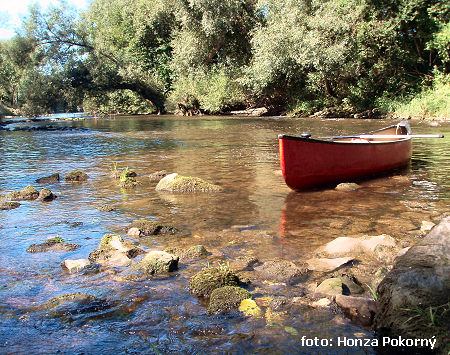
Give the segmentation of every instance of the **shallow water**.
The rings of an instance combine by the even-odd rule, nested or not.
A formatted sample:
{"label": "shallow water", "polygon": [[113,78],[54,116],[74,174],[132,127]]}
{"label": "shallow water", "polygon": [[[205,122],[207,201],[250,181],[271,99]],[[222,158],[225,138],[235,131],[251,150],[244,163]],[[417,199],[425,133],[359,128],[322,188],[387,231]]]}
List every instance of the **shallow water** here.
{"label": "shallow water", "polygon": [[[268,325],[264,319],[247,319],[236,315],[208,316],[202,302],[189,294],[187,288],[188,278],[202,267],[201,263],[184,265],[171,277],[135,281],[125,278],[122,270],[112,270],[93,275],[69,275],[61,271],[60,263],[65,259],[85,258],[97,245],[102,235],[109,232],[124,233],[131,220],[142,217],[160,220],[183,230],[183,236],[158,237],[144,241],[149,248],[163,249],[167,247],[202,244],[212,252],[209,263],[233,259],[241,255],[252,255],[262,261],[278,257],[300,262],[317,247],[338,236],[387,233],[402,241],[414,240],[423,220],[437,221],[448,209],[450,197],[450,125],[432,127],[425,123],[412,123],[414,133],[445,133],[445,139],[414,140],[412,165],[394,175],[363,182],[361,189],[350,193],[328,190],[303,193],[292,192],[285,185],[279,169],[276,137],[278,133],[297,133],[308,131],[317,136],[363,132],[390,125],[393,121],[375,120],[302,120],[279,118],[240,119],[223,117],[189,118],[164,117],[126,117],[80,121],[17,123],[0,132],[0,192],[5,193],[34,183],[35,179],[56,172],[64,174],[73,169],[82,169],[88,173],[90,180],[83,184],[60,183],[48,185],[59,197],[51,203],[25,202],[18,209],[0,212],[0,347],[11,353],[55,351],[97,353],[107,351],[161,353],[175,351],[191,353],[206,351],[247,353],[252,352],[308,352],[313,350],[300,347],[300,337],[372,336],[370,332],[348,322],[332,312],[298,306],[282,324]],[[194,175],[223,186],[224,193],[187,195],[157,193],[145,175],[161,169],[186,175]],[[73,292],[84,292],[104,299],[107,304],[103,309],[68,312],[63,317],[30,310],[34,306],[43,304],[54,296]],[[82,245],[77,251],[30,254],[25,251],[30,244],[42,242],[57,234],[67,241]],[[121,189],[109,175],[113,163],[136,170],[140,184],[134,189]],[[250,288],[254,296],[301,296],[301,286],[266,285]],[[370,353],[372,349],[350,348],[335,349],[343,353]],[[118,207],[115,212],[100,212],[96,207],[106,203]],[[284,327],[294,327],[299,335],[294,335]]]}

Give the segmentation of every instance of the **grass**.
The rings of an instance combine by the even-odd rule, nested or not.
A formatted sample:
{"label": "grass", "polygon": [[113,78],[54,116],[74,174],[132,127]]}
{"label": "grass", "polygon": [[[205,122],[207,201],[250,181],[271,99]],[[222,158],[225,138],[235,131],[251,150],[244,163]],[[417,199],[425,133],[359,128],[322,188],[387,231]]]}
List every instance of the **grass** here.
{"label": "grass", "polygon": [[405,324],[413,321],[416,322],[420,322],[424,324],[428,327],[434,327],[439,326],[443,323],[446,316],[450,311],[450,302],[437,306],[430,306],[425,308],[417,307],[405,309],[404,310],[412,314],[405,322]]}

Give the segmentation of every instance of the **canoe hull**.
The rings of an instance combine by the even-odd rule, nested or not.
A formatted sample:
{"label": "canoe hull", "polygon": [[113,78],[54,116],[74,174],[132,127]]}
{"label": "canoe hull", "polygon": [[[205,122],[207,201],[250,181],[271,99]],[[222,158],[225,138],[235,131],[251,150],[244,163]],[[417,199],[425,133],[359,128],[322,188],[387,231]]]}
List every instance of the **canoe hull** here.
{"label": "canoe hull", "polygon": [[375,175],[382,174],[407,165],[410,161],[412,149],[411,139],[370,143],[349,143],[326,141],[297,137],[281,135],[279,141],[280,162],[283,175],[287,185],[294,190],[305,190],[327,185],[358,180]]}

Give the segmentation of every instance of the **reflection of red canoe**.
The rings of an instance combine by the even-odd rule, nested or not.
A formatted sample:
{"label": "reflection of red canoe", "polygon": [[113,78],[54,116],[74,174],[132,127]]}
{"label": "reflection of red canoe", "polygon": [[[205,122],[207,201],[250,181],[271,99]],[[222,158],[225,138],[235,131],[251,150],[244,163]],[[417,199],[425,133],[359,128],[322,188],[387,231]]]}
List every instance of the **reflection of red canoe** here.
{"label": "reflection of red canoe", "polygon": [[278,135],[281,168],[286,184],[294,190],[303,190],[321,186],[350,181],[382,173],[407,165],[411,157],[411,132],[409,127],[405,122],[363,135],[343,136],[320,139],[311,139],[310,135],[294,136]]}

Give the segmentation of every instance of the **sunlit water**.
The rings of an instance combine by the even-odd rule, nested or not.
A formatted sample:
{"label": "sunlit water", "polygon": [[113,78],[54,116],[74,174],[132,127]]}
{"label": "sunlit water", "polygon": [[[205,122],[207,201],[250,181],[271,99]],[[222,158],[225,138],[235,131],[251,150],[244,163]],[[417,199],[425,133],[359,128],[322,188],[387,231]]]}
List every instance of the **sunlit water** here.
{"label": "sunlit water", "polygon": [[[445,139],[414,140],[412,166],[396,175],[363,182],[360,190],[349,193],[330,190],[302,193],[291,192],[285,185],[279,169],[276,134],[308,131],[317,136],[364,132],[390,125],[393,121],[325,120],[305,120],[273,118],[241,119],[221,117],[191,118],[166,117],[132,117],[62,122],[13,123],[0,133],[0,192],[5,193],[34,183],[37,178],[59,172],[63,175],[73,169],[83,169],[91,177],[87,183],[74,185],[64,182],[48,185],[59,197],[51,203],[25,202],[18,209],[0,212],[0,347],[8,353],[43,352],[99,353],[108,351],[160,353],[175,351],[194,353],[205,351],[246,353],[253,352],[309,352],[299,346],[301,337],[371,336],[370,332],[342,320],[332,312],[299,307],[283,325],[268,325],[264,319],[249,319],[234,314],[229,316],[208,316],[202,302],[189,294],[187,287],[188,279],[202,267],[202,263],[184,265],[171,277],[134,282],[123,278],[119,270],[91,275],[70,275],[63,272],[59,264],[65,259],[85,258],[97,245],[102,235],[109,232],[125,233],[127,225],[136,218],[150,218],[174,225],[183,231],[183,236],[158,237],[144,241],[149,248],[163,249],[167,247],[203,244],[212,252],[210,263],[252,254],[262,261],[277,257],[302,262],[307,254],[337,236],[387,233],[401,240],[418,238],[414,233],[423,220],[437,221],[448,209],[450,197],[449,158],[450,125],[432,127],[424,123],[412,123],[414,133],[445,133]],[[184,175],[197,176],[225,187],[223,193],[188,195],[157,193],[146,175],[162,169]],[[42,304],[54,296],[72,292],[82,292],[97,296],[111,303],[107,310],[93,310],[56,318],[42,312],[28,311],[31,307]],[[82,245],[77,251],[30,254],[25,251],[30,244],[42,242],[57,234],[67,241]],[[135,189],[121,190],[109,172],[113,163],[136,170],[140,183]],[[281,288],[249,288],[255,296],[301,296],[301,285]],[[370,353],[372,349],[344,348],[333,350],[345,353]],[[101,212],[96,208],[106,202],[119,208],[113,212]],[[236,225],[249,225],[250,230],[236,231]],[[286,331],[285,326],[296,328],[298,336]]]}

